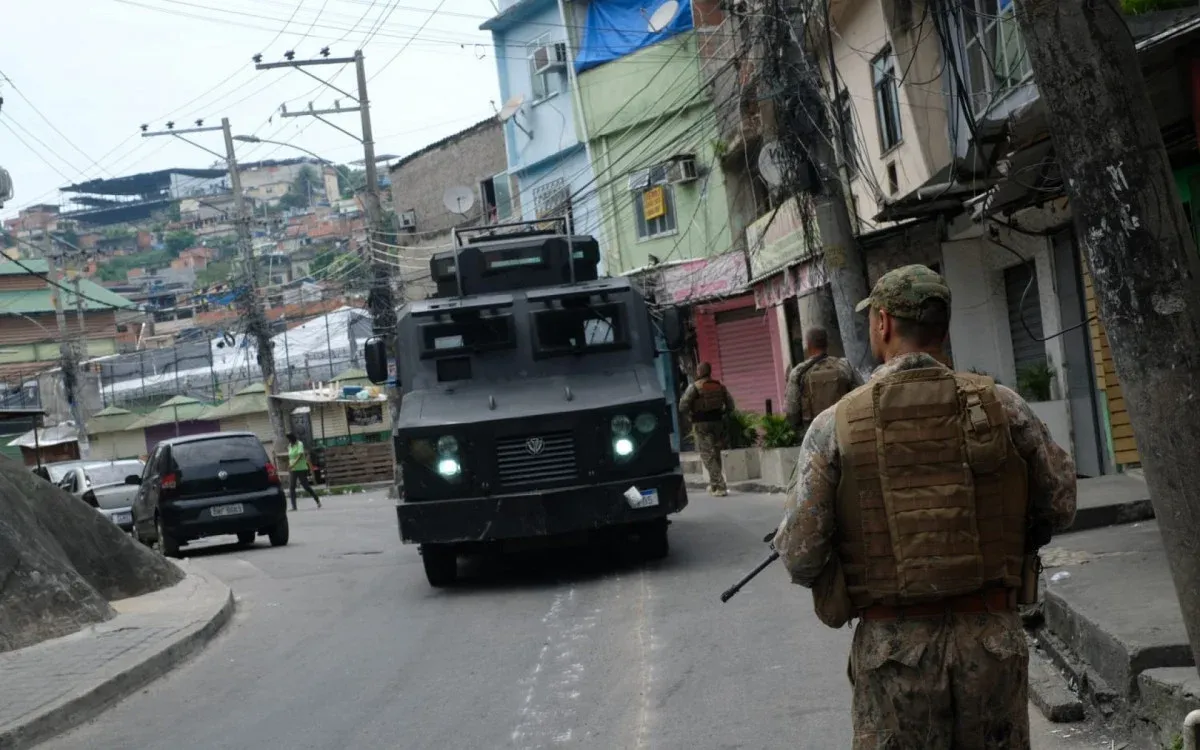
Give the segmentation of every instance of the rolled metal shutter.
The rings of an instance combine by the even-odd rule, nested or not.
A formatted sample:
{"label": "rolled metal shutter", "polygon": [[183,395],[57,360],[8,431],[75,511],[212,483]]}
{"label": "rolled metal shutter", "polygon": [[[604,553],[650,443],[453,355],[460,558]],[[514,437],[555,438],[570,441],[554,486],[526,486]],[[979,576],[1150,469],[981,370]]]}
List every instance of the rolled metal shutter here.
{"label": "rolled metal shutter", "polygon": [[[1046,362],[1045,344],[1037,339],[1043,337],[1042,319],[1039,290],[1035,271],[1030,264],[1022,264],[1005,270],[1005,282],[1010,331],[1013,347],[1015,368],[1017,372],[1030,365]],[[1032,283],[1022,305],[1022,296],[1032,276]],[[1038,338],[1030,337],[1031,332]],[[1026,324],[1030,330],[1026,332]]]}
{"label": "rolled metal shutter", "polygon": [[748,308],[719,313],[716,317],[717,343],[720,360],[721,381],[731,392],[738,410],[759,413],[765,413],[767,399],[772,400],[773,411],[778,414],[782,409],[776,390],[775,367],[768,321],[764,312]]}

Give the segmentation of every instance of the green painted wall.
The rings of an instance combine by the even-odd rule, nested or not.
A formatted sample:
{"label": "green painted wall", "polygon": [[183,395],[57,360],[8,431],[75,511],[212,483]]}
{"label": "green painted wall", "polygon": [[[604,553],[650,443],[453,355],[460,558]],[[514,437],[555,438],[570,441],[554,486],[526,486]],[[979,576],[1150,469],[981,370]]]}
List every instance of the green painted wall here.
{"label": "green painted wall", "polygon": [[[695,33],[687,33],[580,74],[582,114],[590,140],[591,152],[607,242],[606,262],[611,275],[649,264],[651,253],[661,262],[714,255],[732,249],[726,183],[713,149],[719,135],[714,110],[707,91],[700,88],[701,76]],[[681,153],[694,153],[701,178],[692,182],[673,185],[676,229],[674,233],[646,240],[638,240],[633,194],[628,190],[629,173],[648,167]]]}
{"label": "green painted wall", "polygon": [[[34,344],[0,344],[0,364],[28,363],[56,361],[60,358],[60,343],[56,342],[41,342]],[[94,339],[87,342],[87,354],[91,357],[106,356],[117,353],[116,339]]]}

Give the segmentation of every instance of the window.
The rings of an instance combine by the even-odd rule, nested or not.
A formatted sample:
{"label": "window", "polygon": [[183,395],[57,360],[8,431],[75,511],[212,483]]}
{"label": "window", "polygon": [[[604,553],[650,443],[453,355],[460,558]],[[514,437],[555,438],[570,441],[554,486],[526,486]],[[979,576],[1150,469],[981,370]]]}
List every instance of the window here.
{"label": "window", "polygon": [[460,354],[466,351],[475,352],[516,347],[515,333],[510,314],[490,317],[479,316],[448,322],[427,323],[420,326],[423,347],[422,358],[434,358],[449,354]]}
{"label": "window", "polygon": [[563,71],[561,67],[538,73],[539,63],[546,61],[537,53],[540,49],[549,47],[553,54],[553,46],[549,32],[526,44],[526,49],[534,102],[540,101],[563,91],[565,87]]}
{"label": "window", "polygon": [[639,240],[644,240],[674,233],[676,229],[675,209],[673,187],[668,180],[668,169],[666,163],[632,174],[629,179],[629,186],[634,195],[634,206]]}
{"label": "window", "polygon": [[895,61],[889,45],[871,62],[875,108],[879,127],[881,150],[886,152],[897,145],[901,141],[902,133],[900,120],[898,86],[895,74]]}
{"label": "window", "polygon": [[576,306],[568,302],[560,309],[541,310],[532,314],[534,326],[535,344],[535,356],[548,356],[625,348],[628,344],[624,323],[623,307],[618,304],[609,304]]}
{"label": "window", "polygon": [[967,64],[967,77],[971,92],[973,114],[980,115],[987,111],[1000,96],[1019,85],[1031,75],[1031,68],[1015,15],[1013,0],[960,0],[959,19],[963,34],[964,48]]}
{"label": "window", "polygon": [[480,183],[480,188],[483,199],[486,223],[491,224],[508,220],[515,213],[511,188],[507,172],[502,172]]}
{"label": "window", "polygon": [[836,115],[838,119],[839,129],[837,136],[841,144],[843,158],[851,173],[856,173],[858,166],[853,104],[848,90],[842,89],[837,98],[836,105]]}
{"label": "window", "polygon": [[886,167],[886,172],[888,188],[889,195],[895,195],[899,189],[896,163],[894,161],[888,163]]}

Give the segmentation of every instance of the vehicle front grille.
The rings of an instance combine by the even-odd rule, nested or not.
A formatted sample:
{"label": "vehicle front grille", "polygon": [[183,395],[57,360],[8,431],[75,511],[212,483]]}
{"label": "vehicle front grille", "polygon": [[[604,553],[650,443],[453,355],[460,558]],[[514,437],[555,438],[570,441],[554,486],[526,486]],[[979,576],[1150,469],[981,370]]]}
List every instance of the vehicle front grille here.
{"label": "vehicle front grille", "polygon": [[571,431],[563,431],[502,438],[496,440],[498,480],[505,485],[539,484],[574,479],[578,475],[574,437]]}

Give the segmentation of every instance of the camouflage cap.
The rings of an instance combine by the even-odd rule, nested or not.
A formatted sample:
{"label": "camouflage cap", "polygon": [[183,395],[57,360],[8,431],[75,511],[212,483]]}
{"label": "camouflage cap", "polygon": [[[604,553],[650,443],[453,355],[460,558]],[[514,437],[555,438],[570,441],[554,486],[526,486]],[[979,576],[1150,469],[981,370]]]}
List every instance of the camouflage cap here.
{"label": "camouflage cap", "polygon": [[856,311],[862,312],[872,307],[887,310],[892,316],[916,320],[921,320],[923,302],[932,299],[942,299],[948,307],[951,301],[951,292],[945,280],[941,275],[924,265],[914,264],[891,270],[878,279],[868,297],[857,304]]}

